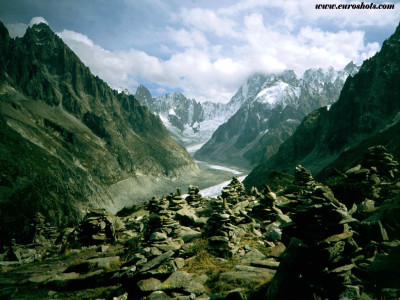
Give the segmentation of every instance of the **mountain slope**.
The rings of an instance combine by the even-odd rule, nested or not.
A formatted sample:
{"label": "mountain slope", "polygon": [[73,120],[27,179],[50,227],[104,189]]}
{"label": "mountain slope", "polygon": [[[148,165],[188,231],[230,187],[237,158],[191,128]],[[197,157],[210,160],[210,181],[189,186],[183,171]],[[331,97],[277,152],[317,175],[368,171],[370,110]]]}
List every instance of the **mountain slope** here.
{"label": "mountain slope", "polygon": [[[175,177],[185,170],[198,168],[186,151],[171,138],[160,120],[137,102],[133,96],[119,94],[100,79],[92,75],[90,71],[48,26],[42,23],[29,28],[23,38],[11,39],[4,25],[0,21],[0,124],[1,128],[0,143],[2,177],[0,183],[0,232],[9,227],[8,234],[20,238],[27,233],[32,216],[37,212],[42,213],[50,223],[61,225],[77,219],[88,206],[106,207],[111,210],[119,209],[118,194],[126,191],[112,189],[113,185],[126,179],[147,176],[158,178],[168,176]],[[137,191],[133,190],[129,192],[134,195]]]}
{"label": "mountain slope", "polygon": [[225,122],[239,109],[245,99],[240,97],[233,98],[228,104],[216,103],[207,101],[202,103],[198,102],[194,99],[188,99],[181,93],[177,92],[164,95],[159,97],[153,98],[147,88],[141,85],[138,88],[134,96],[152,112],[159,116],[168,130],[180,144],[189,147],[204,143],[209,140],[213,133],[219,126]]}
{"label": "mountain slope", "polygon": [[342,152],[355,146],[364,140],[370,138],[398,122],[400,107],[400,26],[398,26],[394,34],[383,43],[381,51],[376,54],[371,58],[365,61],[357,74],[353,77],[348,77],[338,100],[329,110],[322,108],[308,115],[293,135],[280,148],[277,154],[265,163],[255,168],[245,181],[246,186],[256,185],[261,186],[260,179],[271,170],[278,170],[291,171],[295,165],[301,164],[309,168],[312,172],[316,173],[335,160]]}
{"label": "mountain slope", "polygon": [[250,78],[244,86],[240,88],[237,94],[241,94],[246,90],[246,97],[243,105],[226,123],[219,127],[212,137],[196,154],[196,158],[211,161],[249,167],[269,159],[279,148],[280,144],[293,134],[295,129],[309,112],[319,107],[332,104],[338,97],[341,89],[347,76],[355,74],[359,69],[351,62],[344,70],[338,71],[331,68],[326,71],[319,69],[311,69],[306,71],[301,79],[297,78],[293,71],[286,71],[280,74],[262,75],[256,75]]}

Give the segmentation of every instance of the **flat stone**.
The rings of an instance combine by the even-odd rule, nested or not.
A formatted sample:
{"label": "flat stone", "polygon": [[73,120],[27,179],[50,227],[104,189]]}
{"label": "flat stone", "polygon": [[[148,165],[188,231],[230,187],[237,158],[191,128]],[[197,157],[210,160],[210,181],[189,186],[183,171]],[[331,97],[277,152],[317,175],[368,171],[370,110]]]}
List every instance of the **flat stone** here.
{"label": "flat stone", "polygon": [[183,258],[179,257],[175,259],[174,262],[177,269],[180,269],[184,267],[185,265],[185,260]]}
{"label": "flat stone", "polygon": [[79,279],[80,275],[79,273],[71,272],[69,273],[63,273],[57,274],[48,279],[45,283],[47,285],[51,286],[55,286],[58,288],[62,288],[66,286],[73,280]]}
{"label": "flat stone", "polygon": [[87,261],[89,264],[89,266],[96,268],[103,268],[109,270],[114,269],[120,265],[121,264],[120,257],[118,256],[112,256],[114,257],[110,257],[96,258],[87,260]]}
{"label": "flat stone", "polygon": [[161,285],[161,281],[157,279],[153,278],[149,278],[149,279],[142,280],[137,283],[138,286],[141,291],[144,292],[157,291],[162,289]]}
{"label": "flat stone", "polygon": [[164,241],[168,239],[167,235],[163,233],[158,232],[154,232],[154,234],[153,232],[149,239],[151,241]]}
{"label": "flat stone", "polygon": [[203,285],[207,282],[208,279],[209,281],[209,277],[207,275],[203,274],[203,275],[198,276],[193,279],[194,282],[197,282]]}
{"label": "flat stone", "polygon": [[242,271],[236,271],[227,272],[220,274],[220,280],[223,281],[227,282],[240,283],[245,285],[250,284],[255,282],[259,283],[260,282],[266,283],[272,280],[273,277],[275,273],[275,271],[263,268],[264,272]]}
{"label": "flat stone", "polygon": [[38,283],[43,283],[50,279],[50,278],[54,276],[49,274],[47,275],[43,275],[33,276],[28,279],[29,282]]}
{"label": "flat stone", "polygon": [[251,266],[265,268],[277,270],[279,266],[279,262],[276,261],[272,259],[267,259],[265,260],[259,260],[251,261],[250,264]]}
{"label": "flat stone", "polygon": [[154,291],[154,292],[150,294],[147,298],[149,300],[171,300],[174,298],[169,297],[165,292],[161,291]]}
{"label": "flat stone", "polygon": [[208,239],[210,243],[211,242],[224,243],[229,242],[229,238],[225,236],[213,236]]}
{"label": "flat stone", "polygon": [[169,258],[173,256],[175,252],[171,250],[155,258],[148,262],[141,268],[140,272],[144,272],[149,270],[159,265],[165,261]]}
{"label": "flat stone", "polygon": [[201,237],[202,233],[196,230],[192,229],[188,227],[183,226],[177,230],[176,233],[182,238],[185,243],[189,242],[193,240]]}
{"label": "flat stone", "polygon": [[167,252],[172,251],[176,252],[175,251],[181,248],[181,244],[177,242],[173,241],[171,241],[167,244],[159,244],[155,245],[156,247],[162,251]]}
{"label": "flat stone", "polygon": [[206,292],[206,291],[203,285],[200,283],[192,280],[187,286],[184,290],[188,293],[192,293],[196,295],[200,295]]}
{"label": "flat stone", "polygon": [[243,264],[250,263],[253,261],[257,261],[266,258],[266,256],[258,250],[256,249],[252,249],[243,255],[238,261],[239,263]]}
{"label": "flat stone", "polygon": [[188,287],[191,280],[192,280],[192,276],[187,273],[183,271],[177,271],[173,273],[162,283],[162,290],[176,289],[181,288],[186,288]]}
{"label": "flat stone", "polygon": [[183,223],[181,224],[194,225],[198,218],[196,215],[194,210],[185,208],[182,208],[176,212],[176,219],[181,221]]}
{"label": "flat stone", "polygon": [[331,236],[325,239],[324,242],[329,243],[327,244],[337,242],[348,238],[353,236],[353,232],[351,231],[345,231],[345,232]]}

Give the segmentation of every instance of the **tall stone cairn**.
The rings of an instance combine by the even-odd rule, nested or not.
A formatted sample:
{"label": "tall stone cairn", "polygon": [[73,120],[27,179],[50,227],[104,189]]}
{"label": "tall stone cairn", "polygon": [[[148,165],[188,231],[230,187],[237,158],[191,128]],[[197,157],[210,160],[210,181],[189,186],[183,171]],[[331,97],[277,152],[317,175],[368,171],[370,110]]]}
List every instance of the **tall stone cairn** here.
{"label": "tall stone cairn", "polygon": [[[351,262],[357,252],[358,246],[352,237],[354,233],[350,226],[355,220],[348,213],[346,207],[335,199],[329,188],[316,183],[309,172],[299,165],[296,169],[295,183],[305,189],[295,195],[295,203],[291,209],[291,215],[292,223],[283,228],[283,232],[288,248],[283,258],[294,260],[290,264],[282,263],[282,270],[285,266],[289,268],[280,272],[291,274],[285,278],[296,278],[297,282],[301,282],[300,286],[307,286],[311,292],[323,298],[338,299],[341,293],[345,293],[347,289],[352,288],[358,284],[358,280],[352,273],[352,269],[356,266]],[[292,291],[285,291],[287,282],[279,282],[279,274],[269,289],[268,297],[275,300],[277,296],[291,297]],[[295,248],[293,244],[299,244]]]}

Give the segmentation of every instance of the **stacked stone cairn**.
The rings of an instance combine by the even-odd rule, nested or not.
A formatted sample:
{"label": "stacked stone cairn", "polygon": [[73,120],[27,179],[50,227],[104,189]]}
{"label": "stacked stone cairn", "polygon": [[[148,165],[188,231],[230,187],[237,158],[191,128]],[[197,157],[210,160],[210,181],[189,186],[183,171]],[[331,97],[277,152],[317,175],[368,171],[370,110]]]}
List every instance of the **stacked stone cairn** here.
{"label": "stacked stone cairn", "polygon": [[381,179],[386,179],[391,180],[395,178],[399,175],[399,164],[394,158],[392,154],[387,151],[385,147],[378,145],[379,146],[370,147],[367,152],[364,156],[364,158],[362,162],[362,166],[366,168],[371,170],[372,172],[377,174]]}
{"label": "stacked stone cairn", "polygon": [[185,199],[182,197],[182,193],[180,189],[177,189],[177,193],[175,194],[171,193],[168,197],[169,203],[169,209],[176,212],[177,211],[183,208],[184,208],[187,203]]}
{"label": "stacked stone cairn", "polygon": [[[283,240],[287,247],[280,268],[269,289],[267,297],[273,299],[283,297],[289,299],[301,291],[297,289],[307,290],[310,295],[332,299],[338,299],[350,293],[360,294],[362,287],[358,286],[358,280],[352,273],[352,269],[356,266],[351,262],[359,249],[353,238],[354,232],[350,226],[355,220],[349,214],[345,206],[337,201],[328,187],[317,184],[313,179],[310,173],[305,168],[297,166],[294,184],[298,186],[298,193],[290,195],[292,199],[292,205],[291,218],[293,222],[283,227]],[[296,280],[295,284],[290,283],[294,288],[289,291],[286,280]],[[285,272],[285,280],[280,276]]]}
{"label": "stacked stone cairn", "polygon": [[233,177],[231,182],[227,186],[222,189],[222,198],[228,200],[226,201],[230,204],[237,204],[239,200],[240,201],[242,196],[246,195],[244,185],[240,182],[236,176],[234,177]]}
{"label": "stacked stone cairn", "polygon": [[191,207],[196,208],[197,208],[201,207],[202,201],[202,195],[198,192],[200,192],[199,188],[196,186],[190,185],[188,188],[188,194],[190,194],[186,197],[186,201]]}
{"label": "stacked stone cairn", "polygon": [[272,192],[268,185],[264,185],[264,189],[263,193],[255,193],[259,204],[253,207],[250,213],[251,217],[259,223],[261,230],[265,232],[263,237],[267,240],[271,242],[276,242],[280,240],[282,232],[280,226],[287,223],[291,221],[289,217],[283,214],[281,210],[276,206],[276,202],[277,198],[275,193]]}
{"label": "stacked stone cairn", "polygon": [[148,223],[145,230],[143,247],[145,248],[143,252],[147,258],[158,255],[171,250],[178,250],[183,243],[177,231],[180,227],[180,225],[178,221],[174,219],[175,211],[180,209],[187,202],[182,197],[180,191],[176,195],[171,194],[166,198],[164,197],[160,200],[154,197],[150,205],[151,209]]}
{"label": "stacked stone cairn", "polygon": [[238,241],[239,241],[238,234],[238,230],[235,224],[235,218],[228,204],[228,199],[233,199],[233,193],[237,193],[235,188],[236,182],[235,182],[228,188],[224,188],[222,191],[222,199],[220,196],[213,204],[213,212],[208,220],[204,230],[204,234],[208,239],[210,252],[217,256],[224,257],[231,257],[239,250]]}
{"label": "stacked stone cairn", "polygon": [[92,209],[84,218],[82,222],[75,232],[72,233],[69,238],[69,242],[73,242],[70,240],[72,239],[76,241],[83,245],[96,245],[106,243],[113,243],[116,239],[115,230],[111,220],[106,214],[106,211],[103,209]]}
{"label": "stacked stone cairn", "polygon": [[36,213],[34,217],[33,222],[31,225],[34,229],[34,233],[33,242],[35,244],[49,245],[54,244],[55,241],[59,235],[59,233],[56,227],[54,226],[49,225],[51,224],[45,222],[45,218],[40,212]]}
{"label": "stacked stone cairn", "polygon": [[275,205],[276,199],[276,194],[271,191],[269,187],[270,186],[264,185],[264,191],[262,194],[260,193],[257,194],[257,200],[259,201],[259,205],[254,206],[252,209],[251,215],[258,219],[259,219],[263,220],[266,225],[270,224],[276,220],[276,209]]}

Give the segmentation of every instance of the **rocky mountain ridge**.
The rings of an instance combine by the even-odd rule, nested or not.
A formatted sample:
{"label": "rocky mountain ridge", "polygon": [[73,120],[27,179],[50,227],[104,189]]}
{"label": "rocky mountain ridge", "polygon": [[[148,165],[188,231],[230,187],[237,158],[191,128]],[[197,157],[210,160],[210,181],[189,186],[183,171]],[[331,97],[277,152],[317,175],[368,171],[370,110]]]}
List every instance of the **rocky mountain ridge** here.
{"label": "rocky mountain ridge", "polygon": [[283,143],[276,154],[264,163],[255,168],[245,180],[247,187],[263,185],[259,178],[265,177],[267,173],[273,170],[291,171],[296,164],[302,164],[316,174],[330,164],[342,164],[334,161],[344,152],[353,148],[369,139],[381,144],[391,144],[391,151],[398,152],[399,146],[390,142],[390,138],[385,138],[385,130],[390,137],[398,126],[400,111],[400,58],[400,26],[398,26],[394,34],[384,42],[380,51],[364,62],[356,75],[347,79],[337,102],[333,104],[329,110],[325,107],[313,112],[306,117],[293,135]]}
{"label": "rocky mountain ridge", "polygon": [[[11,39],[5,26],[0,22],[0,144],[2,176],[0,182],[1,191],[0,218],[1,243],[14,236],[17,241],[28,235],[28,228],[35,212],[42,213],[52,225],[64,225],[78,220],[89,206],[102,207],[115,211],[126,204],[119,202],[119,196],[129,191],[121,184],[127,179],[138,180],[148,178],[174,178],[183,172],[198,169],[196,165],[185,149],[176,143],[170,136],[160,120],[139,103],[135,98],[113,90],[103,81],[94,75],[45,23],[30,26],[23,38]],[[132,194],[144,188],[139,184],[130,189]]]}
{"label": "rocky mountain ridge", "polygon": [[313,110],[322,106],[330,105],[336,101],[346,78],[357,73],[358,67],[351,62],[342,70],[338,71],[331,68],[327,70],[317,69],[308,69],[301,78],[297,78],[296,74],[290,70],[277,74],[264,75],[258,74],[250,78],[245,85],[240,88],[234,97],[242,97],[244,101],[240,109],[225,123],[216,130],[212,137],[195,155],[197,159],[248,167],[248,168],[266,160],[276,153],[281,143],[291,136],[304,117]]}
{"label": "rocky mountain ridge", "polygon": [[181,92],[176,92],[153,98],[149,90],[141,84],[135,93],[135,97],[152,112],[159,116],[168,130],[176,139],[179,143],[187,147],[205,143],[211,136],[214,131],[222,124],[227,121],[232,114],[238,110],[242,103],[243,99],[233,99],[226,104],[210,102],[208,101],[202,103],[198,102],[194,99],[188,99]]}

